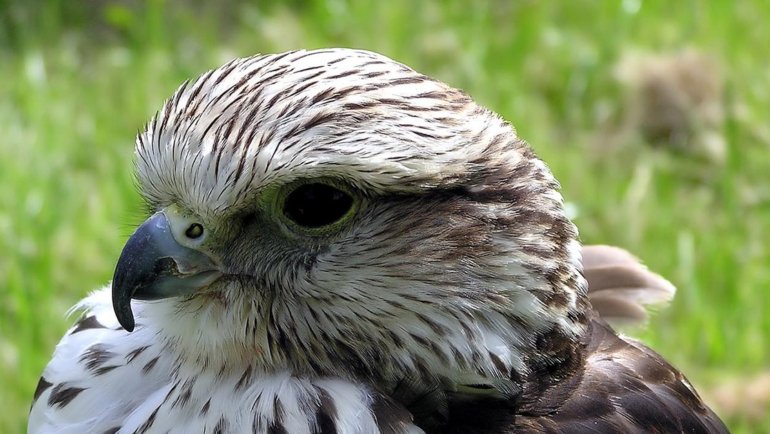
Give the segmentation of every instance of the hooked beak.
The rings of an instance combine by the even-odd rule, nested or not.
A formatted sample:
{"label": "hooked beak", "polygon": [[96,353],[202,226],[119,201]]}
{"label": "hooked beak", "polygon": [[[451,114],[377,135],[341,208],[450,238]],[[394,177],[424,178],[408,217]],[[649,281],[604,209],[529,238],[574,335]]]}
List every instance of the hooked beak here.
{"label": "hooked beak", "polygon": [[124,247],[117,264],[112,283],[112,295],[113,309],[120,324],[129,332],[133,331],[135,324],[130,299],[153,300],[190,294],[216,281],[222,274],[210,257],[195,249],[181,245],[175,238],[168,218],[163,210],[155,214],[138,227],[129,239]]}

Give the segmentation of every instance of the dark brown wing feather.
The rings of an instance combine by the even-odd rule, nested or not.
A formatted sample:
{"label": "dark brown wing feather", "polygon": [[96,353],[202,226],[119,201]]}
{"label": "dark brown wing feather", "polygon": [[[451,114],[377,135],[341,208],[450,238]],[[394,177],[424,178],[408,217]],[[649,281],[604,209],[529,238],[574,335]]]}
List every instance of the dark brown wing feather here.
{"label": "dark brown wing feather", "polygon": [[601,319],[592,321],[592,329],[585,347],[586,353],[585,362],[576,369],[568,366],[563,371],[555,370],[557,381],[553,381],[545,388],[533,387],[515,402],[504,403],[491,401],[479,403],[457,405],[450,409],[450,421],[446,427],[435,432],[449,433],[728,433],[727,429],[717,416],[706,406],[684,376],[653,351],[641,344],[620,338]]}
{"label": "dark brown wing feather", "polygon": [[[378,393],[372,397],[371,407],[380,433],[385,434],[394,434],[407,432],[413,426],[413,416],[405,407],[391,398]],[[330,425],[321,427],[320,432],[322,434],[339,432],[336,426]]]}

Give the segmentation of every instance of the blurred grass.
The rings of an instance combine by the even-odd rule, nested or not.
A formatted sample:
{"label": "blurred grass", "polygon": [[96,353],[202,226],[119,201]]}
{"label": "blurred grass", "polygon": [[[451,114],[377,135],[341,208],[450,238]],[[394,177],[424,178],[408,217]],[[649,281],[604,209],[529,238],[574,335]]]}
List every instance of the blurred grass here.
{"label": "blurred grass", "polygon": [[[676,301],[653,319],[646,331],[635,332],[687,373],[691,380],[706,391],[729,379],[750,377],[769,368],[770,305],[770,189],[770,72],[766,64],[770,11],[761,2],[630,0],[613,2],[497,1],[422,3],[400,0],[385,2],[311,1],[277,2],[129,1],[0,1],[0,252],[0,403],[0,433],[23,432],[34,385],[58,340],[70,322],[63,313],[83,295],[108,281],[124,240],[141,218],[141,206],[133,187],[131,158],[134,134],[181,82],[234,57],[297,48],[348,46],[376,50],[469,92],[476,100],[509,118],[562,181],[565,197],[579,208],[577,221],[585,242],[615,244],[628,248],[679,286]],[[647,146],[637,133],[614,139],[605,130],[631,104],[613,77],[614,66],[628,50],[673,51],[693,46],[718,61],[726,78],[724,139],[728,150],[724,164],[715,164]],[[757,420],[737,414],[727,421],[735,432],[770,432],[770,416]]]}

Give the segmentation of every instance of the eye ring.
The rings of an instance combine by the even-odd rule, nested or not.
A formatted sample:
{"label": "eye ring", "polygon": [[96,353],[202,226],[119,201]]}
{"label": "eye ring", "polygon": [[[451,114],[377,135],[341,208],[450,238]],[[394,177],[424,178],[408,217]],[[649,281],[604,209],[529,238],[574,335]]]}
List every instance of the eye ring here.
{"label": "eye ring", "polygon": [[313,179],[311,180],[303,180],[289,184],[283,188],[283,194],[279,195],[278,207],[283,218],[291,227],[312,235],[321,235],[333,230],[348,221],[357,209],[360,201],[357,192],[349,187],[333,180],[321,179]]}
{"label": "eye ring", "polygon": [[191,223],[185,231],[185,236],[190,239],[197,239],[201,237],[204,233],[204,229],[202,225],[198,223]]}

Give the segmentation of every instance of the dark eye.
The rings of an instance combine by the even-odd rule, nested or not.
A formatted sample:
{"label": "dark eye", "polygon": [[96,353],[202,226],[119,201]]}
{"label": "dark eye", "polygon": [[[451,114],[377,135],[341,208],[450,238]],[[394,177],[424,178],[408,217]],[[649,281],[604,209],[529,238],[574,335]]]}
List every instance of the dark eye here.
{"label": "dark eye", "polygon": [[308,228],[317,228],[335,223],[344,217],[353,205],[353,198],[347,193],[333,186],[321,183],[309,183],[298,186],[285,199],[283,211],[286,216],[298,225]]}
{"label": "dark eye", "polygon": [[203,235],[204,230],[202,226],[198,223],[193,223],[186,229],[185,234],[188,238],[192,239],[196,239]]}

